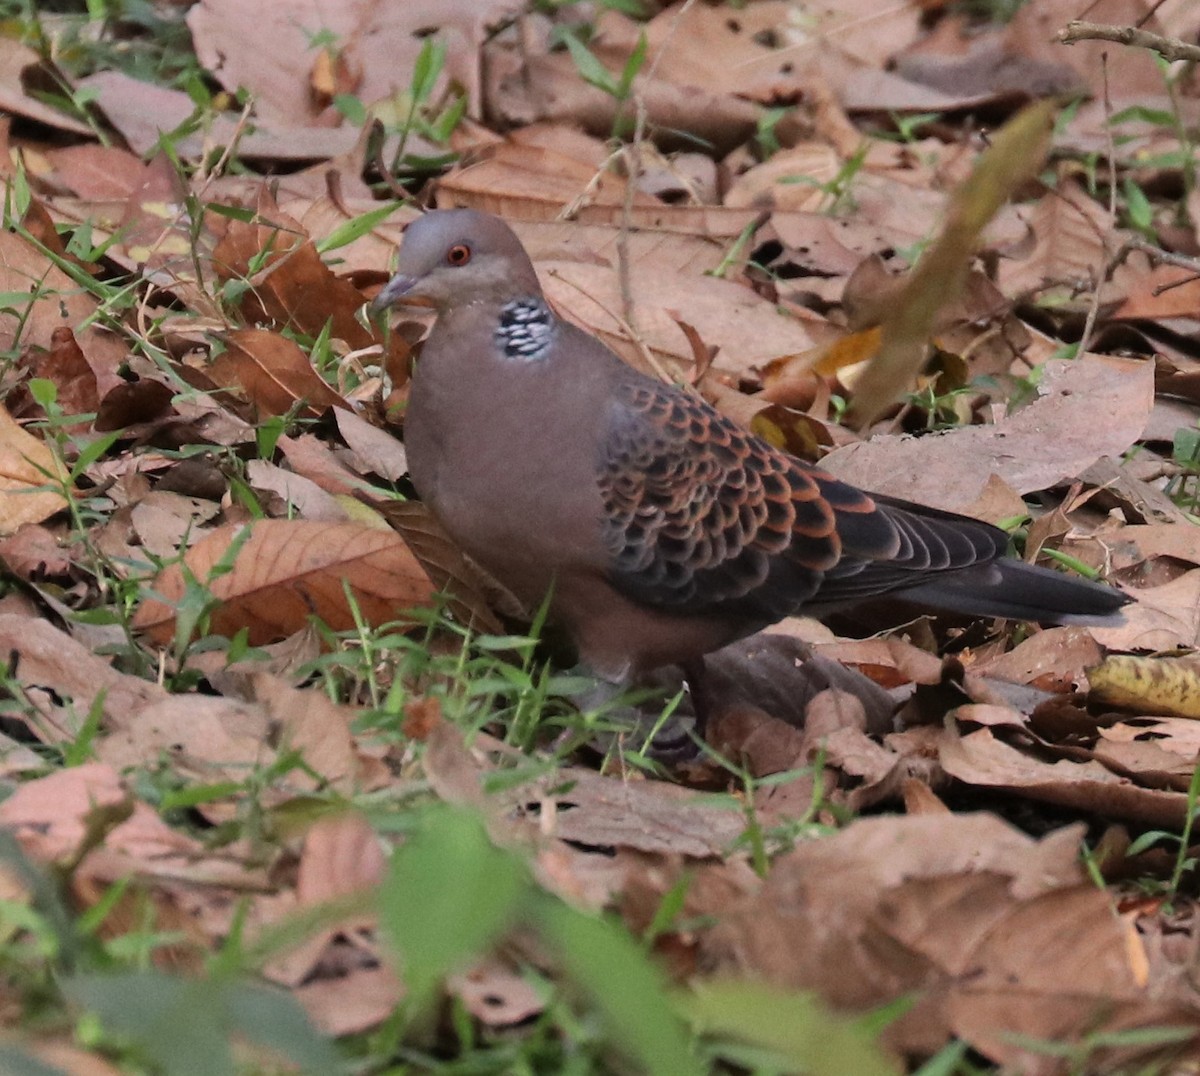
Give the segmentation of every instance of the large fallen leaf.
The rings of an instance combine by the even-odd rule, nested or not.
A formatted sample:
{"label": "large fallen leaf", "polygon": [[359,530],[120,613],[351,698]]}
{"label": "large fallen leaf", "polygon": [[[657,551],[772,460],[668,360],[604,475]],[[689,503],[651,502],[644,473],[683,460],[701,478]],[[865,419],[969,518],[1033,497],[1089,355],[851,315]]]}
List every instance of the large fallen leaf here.
{"label": "large fallen leaf", "polygon": [[[49,350],[31,349],[23,361],[32,377],[49,380],[54,384],[56,392],[55,399],[64,416],[84,416],[78,423],[65,424],[62,428],[74,433],[85,432],[91,427],[91,420],[85,416],[95,415],[99,407],[96,376],[87,361],[70,327],[64,325],[53,330]],[[28,393],[28,386],[20,385],[17,392],[8,397],[8,406],[21,418],[44,417],[44,410],[29,397],[19,411],[13,400]]]}
{"label": "large fallen leaf", "polygon": [[[815,990],[837,1006],[861,1011],[907,995],[914,1005],[889,1028],[884,1040],[921,1053],[934,1052],[955,1033],[995,1059],[1012,1063],[1030,1058],[1016,1038],[1022,1035],[1074,1042],[1135,1012],[1145,1018],[1146,995],[1137,970],[1145,963],[1136,938],[1113,912],[1110,895],[1084,882],[1078,859],[1079,828],[1070,826],[1036,842],[993,816],[932,814],[921,817],[860,819],[838,834],[803,844],[776,860],[761,890],[722,914],[722,921],[702,943],[710,961],[789,987]],[[1197,1011],[1164,1005],[1155,1015],[1165,1024],[1172,1015],[1195,1032]],[[999,997],[1023,1004],[996,1006]],[[1013,1072],[1052,1071],[1018,1066]]]}
{"label": "large fallen leaf", "polygon": [[1102,456],[1119,456],[1139,437],[1153,404],[1153,363],[1088,354],[1081,359],[1046,362],[1037,400],[994,425],[965,427],[921,437],[885,436],[839,448],[822,460],[822,466],[846,482],[949,510],[961,510],[978,498],[992,475],[997,475],[1020,494],[1045,489],[1066,478],[1073,478]]}
{"label": "large fallen leaf", "polygon": [[291,783],[306,787],[311,783],[327,786],[348,795],[362,784],[363,770],[351,730],[351,724],[359,715],[357,710],[334,702],[322,693],[294,688],[282,679],[262,670],[250,677],[249,689],[253,699],[266,714],[280,743],[290,749],[301,753],[311,774],[291,775]]}
{"label": "large fallen leaf", "polygon": [[[484,159],[452,172],[438,183],[438,208],[471,207],[498,214],[537,220],[555,220],[565,206],[578,196],[582,184],[590,184],[589,217],[619,217],[624,197],[625,182],[613,173],[604,171],[569,156],[539,147],[524,144],[500,143],[488,152]],[[658,202],[645,194],[639,194],[634,202],[648,212]]]}
{"label": "large fallen leaf", "polygon": [[463,554],[427,507],[418,501],[387,501],[364,498],[364,502],[379,513],[402,538],[428,573],[437,590],[446,593],[446,611],[477,632],[500,633],[504,625],[491,610],[495,608],[518,619],[528,612],[513,596],[481,568]]}
{"label": "large fallen leaf", "polygon": [[74,739],[98,699],[102,699],[103,713],[109,721],[122,717],[128,720],[148,706],[166,699],[166,693],[158,685],[131,675],[120,673],[105,660],[44,619],[5,613],[0,615],[0,651],[10,663],[12,679],[27,692],[39,697],[45,692],[60,702],[57,707],[42,707],[43,722],[35,729],[40,738],[55,742]]}
{"label": "large fallen leaf", "polygon": [[169,759],[173,772],[207,783],[245,780],[255,767],[267,765],[275,759],[276,752],[268,743],[273,727],[262,709],[239,700],[220,697],[185,694],[170,696],[140,710],[135,716],[117,715],[109,722],[110,732],[96,745],[97,759],[119,770],[136,767],[148,759]]}
{"label": "large fallen leaf", "polygon": [[343,408],[334,413],[339,431],[354,455],[354,462],[360,469],[372,472],[390,481],[398,481],[408,473],[407,457],[403,442],[391,433],[369,423],[355,412]]}
{"label": "large fallen leaf", "polygon": [[187,19],[201,64],[231,92],[246,89],[253,93],[258,111],[271,125],[295,128],[310,125],[328,127],[341,121],[327,94],[322,94],[316,72],[328,61],[339,69],[340,92],[353,93],[367,105],[395,94],[400,86],[407,87],[409,75],[428,36],[436,31],[437,39],[448,48],[446,67],[433,96],[440,94],[445,81],[454,80],[468,88],[472,108],[480,109],[478,51],[491,26],[519,5],[502,0],[440,0],[435,4],[392,4],[369,0],[349,0],[331,5],[317,0],[278,0],[268,5],[248,5],[237,0],[203,0],[190,8]]}
{"label": "large fallen leaf", "polygon": [[[196,106],[187,92],[140,80],[117,70],[100,70],[78,81],[80,90],[91,94],[107,118],[136,152],[149,155],[156,150],[164,133],[176,131],[185,124]],[[261,159],[297,161],[331,157],[351,150],[359,140],[359,132],[353,127],[332,128],[270,127],[240,123],[238,112],[219,112],[212,116],[205,130],[174,138],[171,147],[180,158],[200,157],[211,144],[237,145],[239,152]]]}
{"label": "large fallen leaf", "polygon": [[11,535],[23,524],[41,522],[66,506],[66,499],[54,489],[45,487],[58,483],[63,470],[47,445],[18,425],[5,409],[0,408],[0,535]]}
{"label": "large fallen leaf", "polygon": [[561,840],[596,847],[632,848],[642,852],[701,858],[725,855],[744,831],[744,821],[732,807],[708,802],[692,791],[662,782],[629,781],[575,768],[559,770],[507,792],[500,797],[508,807],[506,817],[536,822],[541,832]]}
{"label": "large fallen leaf", "polygon": [[1033,800],[1075,808],[1108,818],[1126,819],[1149,825],[1177,828],[1183,825],[1188,809],[1186,793],[1141,787],[1095,761],[1076,762],[1065,759],[1048,762],[1014,747],[995,736],[989,728],[982,728],[965,736],[948,734],[939,741],[938,754],[942,767],[951,776],[974,787],[1006,790]]}
{"label": "large fallen leaf", "polygon": [[[817,341],[806,323],[780,312],[776,306],[743,286],[730,281],[686,271],[673,274],[633,264],[631,271],[631,289],[636,299],[636,335],[651,352],[688,367],[693,361],[693,349],[675,317],[694,327],[705,345],[719,349],[713,366],[739,376],[780,357],[811,349]],[[610,268],[578,262],[543,262],[539,264],[546,293],[559,312],[602,340],[636,365],[647,365],[640,349],[633,344],[623,318],[618,275]]]}
{"label": "large fallen leaf", "polygon": [[[247,628],[251,644],[258,645],[281,639],[304,627],[314,615],[338,632],[355,625],[346,590],[350,592],[363,619],[372,626],[400,619],[406,609],[433,604],[434,587],[406,544],[395,532],[358,523],[331,523],[264,519],[252,525],[225,525],[189,550],[182,564],[171,564],[155,579],[152,596],[139,608],[134,625],[162,645],[170,640],[175,629],[176,608],[188,589],[188,575],[209,587],[218,604],[212,612],[210,626],[212,633],[229,636]],[[229,571],[214,571],[232,553],[233,559]]]}

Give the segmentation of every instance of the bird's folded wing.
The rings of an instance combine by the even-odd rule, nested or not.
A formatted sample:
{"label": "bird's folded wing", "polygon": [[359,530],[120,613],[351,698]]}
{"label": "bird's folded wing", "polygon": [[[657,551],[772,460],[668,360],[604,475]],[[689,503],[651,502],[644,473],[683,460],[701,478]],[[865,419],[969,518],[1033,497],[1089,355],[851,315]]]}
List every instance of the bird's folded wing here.
{"label": "bird's folded wing", "polygon": [[922,582],[931,576],[995,559],[1004,552],[1005,535],[989,525],[884,498],[874,498],[768,446],[698,399],[674,393],[652,380],[633,376],[619,386],[598,461],[597,478],[604,505],[603,530],[611,584],[633,600],[681,613],[717,612],[767,621],[795,612],[810,601],[822,605],[855,600]]}

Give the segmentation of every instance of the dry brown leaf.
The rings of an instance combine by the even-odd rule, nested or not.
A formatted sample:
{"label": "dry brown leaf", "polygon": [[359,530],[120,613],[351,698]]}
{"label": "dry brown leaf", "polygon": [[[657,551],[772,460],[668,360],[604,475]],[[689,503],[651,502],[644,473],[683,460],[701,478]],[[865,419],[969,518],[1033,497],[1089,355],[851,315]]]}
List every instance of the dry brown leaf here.
{"label": "dry brown leaf", "polygon": [[326,444],[311,434],[303,434],[295,438],[284,436],[280,437],[278,447],[294,472],[313,481],[319,488],[334,496],[351,495],[364,486],[363,482],[337,458]]}
{"label": "dry brown leaf", "polygon": [[[1021,212],[1034,239],[1034,246],[1030,253],[1019,260],[1003,260],[1000,267],[1000,284],[1007,295],[1038,291],[1048,285],[1062,289],[1071,295],[1089,292],[1102,275],[1108,256],[1106,242],[1111,241],[1113,223],[1105,209],[1076,184],[1068,182],[1047,193],[1030,208],[1023,208]],[[1105,285],[1105,291],[1111,294],[1112,285]]]}
{"label": "dry brown leaf", "polygon": [[80,198],[90,202],[116,202],[123,201],[153,178],[152,168],[130,151],[119,147],[90,143],[52,149],[47,155],[53,166],[56,181]]}
{"label": "dry brown leaf", "polygon": [[797,211],[818,211],[829,198],[826,188],[837,176],[843,164],[834,148],[819,142],[811,142],[798,145],[776,154],[767,161],[750,169],[735,180],[726,193],[724,204],[733,207],[776,208]]}
{"label": "dry brown leaf", "polygon": [[[733,18],[728,11],[704,5],[671,4],[642,27],[612,8],[604,13],[597,30],[619,56],[633,47],[643,29],[652,55],[656,57],[655,76],[686,90],[698,88],[770,102],[806,89],[804,35],[787,3],[774,0],[739,9]],[[721,57],[721,63],[712,62],[715,56]]]}
{"label": "dry brown leaf", "polygon": [[1169,583],[1158,586],[1142,588],[1137,591],[1137,603],[1126,608],[1124,623],[1118,626],[1089,629],[1101,645],[1114,650],[1168,651],[1181,646],[1190,648],[1200,645],[1200,569],[1193,569]]}
{"label": "dry brown leaf", "polygon": [[163,489],[159,487],[137,500],[129,510],[129,522],[138,545],[146,551],[167,561],[175,556],[183,544],[196,542],[212,530],[207,524],[214,520],[219,513],[219,505],[209,500],[187,497]]}
{"label": "dry brown leaf", "polygon": [[1140,435],[1153,398],[1152,364],[1089,354],[1081,359],[1047,363],[1037,399],[1014,414],[990,426],[965,427],[924,437],[884,436],[836,449],[821,464],[844,481],[948,510],[960,510],[979,496],[991,475],[997,474],[1021,495],[1046,488],[1065,478],[1073,477],[1103,455],[1121,455]]}
{"label": "dry brown leaf", "polygon": [[263,121],[274,127],[335,126],[343,121],[326,94],[312,94],[314,74],[324,38],[337,42],[336,64],[343,70],[342,81],[353,71],[350,91],[368,105],[396,94],[399,82],[404,87],[428,34],[435,30],[448,50],[445,71],[434,96],[451,79],[468,89],[468,99],[474,109],[480,108],[478,53],[488,25],[498,22],[515,7],[506,0],[440,0],[435,4],[414,3],[398,6],[373,0],[355,0],[331,6],[316,0],[282,0],[263,9],[233,0],[205,0],[192,6],[187,19],[201,63],[231,92],[244,88],[253,93]]}
{"label": "dry brown leaf", "polygon": [[0,559],[7,570],[17,577],[27,580],[36,575],[40,577],[66,575],[72,564],[71,550],[60,544],[60,536],[54,532],[37,524],[24,524],[11,535],[0,539]]}
{"label": "dry brown leaf", "polygon": [[[547,24],[542,24],[541,40],[531,40],[532,35],[510,32],[493,37],[484,48],[485,91],[493,117],[506,127],[542,121],[552,121],[578,127],[595,136],[608,137],[620,116],[632,122],[633,107],[581,79],[570,55],[566,51],[548,52]],[[662,79],[635,78],[633,88],[645,110],[647,118],[666,148],[692,148],[698,138],[722,155],[752,136],[758,113],[756,106],[731,94],[711,91],[702,84],[682,87]],[[596,54],[612,69],[620,69],[632,46],[607,49],[602,41],[597,44]],[[690,138],[681,138],[674,132],[687,131]]]}
{"label": "dry brown leaf", "polygon": [[588,846],[627,848],[649,853],[682,855],[691,858],[723,857],[744,830],[744,821],[735,810],[706,802],[690,790],[660,782],[627,781],[576,768],[567,767],[494,797],[506,807],[505,815],[529,823],[543,835]]}
{"label": "dry brown leaf", "polygon": [[225,350],[213,359],[207,372],[218,387],[240,387],[260,415],[283,415],[295,410],[301,417],[316,417],[329,407],[350,409],[345,400],[322,379],[303,350],[293,340],[267,329],[241,329],[224,336]]}
{"label": "dry brown leaf", "polygon": [[[278,732],[281,746],[298,751],[315,774],[320,785],[326,785],[343,794],[350,795],[359,790],[363,770],[350,727],[359,714],[357,710],[335,703],[322,693],[298,689],[272,674],[261,671],[252,675],[250,696],[266,714]],[[311,779],[305,774],[295,774],[300,786],[308,785]]]}
{"label": "dry brown leaf", "polygon": [[1195,768],[1200,742],[1195,721],[1183,718],[1136,718],[1099,730],[1100,735],[1092,749],[1092,756],[1115,772],[1127,775],[1150,787],[1169,789],[1182,793],[1187,793]]}
{"label": "dry brown leaf", "polygon": [[1113,570],[1129,568],[1147,561],[1163,557],[1171,558],[1200,566],[1200,536],[1194,523],[1161,523],[1138,526],[1132,525],[1123,527],[1112,537],[1110,551]]}
{"label": "dry brown leaf", "polygon": [[1175,266],[1161,265],[1135,276],[1128,295],[1112,317],[1119,319],[1143,319],[1154,320],[1195,317],[1200,307],[1200,281],[1193,270]]}
{"label": "dry brown leaf", "polygon": [[257,767],[270,763],[277,755],[268,743],[272,726],[261,709],[237,700],[210,696],[174,695],[141,709],[136,715],[116,715],[112,720],[112,732],[96,745],[97,758],[118,769],[133,768],[149,759],[164,759],[178,771],[203,782],[242,781]]}
{"label": "dry brown leaf", "polygon": [[355,350],[371,346],[375,338],[357,321],[357,312],[365,305],[366,297],[348,281],[336,276],[322,260],[314,243],[298,222],[281,211],[265,188],[260,192],[254,220],[247,222],[232,220],[213,254],[213,267],[223,281],[233,279],[247,285],[240,307],[247,324],[292,328],[308,337],[318,337],[329,323],[332,336]]}
{"label": "dry brown leaf", "polygon": [[[7,351],[29,344],[47,347],[56,328],[86,325],[87,329],[76,329],[75,334],[84,355],[95,374],[98,391],[102,395],[121,381],[116,371],[126,355],[127,348],[119,338],[99,328],[94,320],[98,303],[40,251],[12,231],[0,231],[0,290],[31,295],[31,300],[20,319],[9,318],[0,323],[0,347]],[[19,325],[20,338],[14,334]]]}
{"label": "dry brown leaf", "polygon": [[167,697],[161,687],[136,677],[118,672],[107,662],[42,618],[3,613],[0,617],[0,653],[14,657],[12,676],[36,698],[41,689],[66,702],[61,707],[43,709],[43,715],[53,723],[53,729],[35,729],[39,734],[53,731],[55,740],[72,740],[78,735],[88,714],[102,694],[104,715],[107,721],[131,719],[148,706]]}
{"label": "dry brown leaf", "polygon": [[458,549],[426,506],[416,501],[367,501],[404,540],[429,575],[435,588],[447,596],[447,610],[461,622],[475,630],[494,634],[503,631],[503,625],[492,610],[494,608],[507,615],[519,618],[528,612],[521,603]]}
{"label": "dry brown leaf", "polygon": [[[247,465],[247,478],[252,488],[259,492],[276,495],[276,503],[265,506],[269,515],[290,518],[294,509],[304,519],[312,521],[340,522],[348,520],[347,511],[336,497],[327,492],[311,479],[262,460],[250,460]],[[349,414],[339,408],[334,414]]]}
{"label": "dry brown leaf", "polygon": [[541,1013],[545,1008],[545,1000],[525,975],[518,974],[498,960],[488,959],[468,970],[450,976],[447,983],[449,990],[458,997],[469,1013],[487,1027],[494,1028],[513,1027]]}
{"label": "dry brown leaf", "polygon": [[[306,830],[297,871],[295,898],[298,908],[308,908],[372,889],[381,882],[386,870],[386,860],[379,837],[360,813],[348,812],[320,818]],[[331,942],[339,935],[354,934],[356,939],[374,927],[373,915],[358,915],[321,929],[298,945],[271,959],[264,968],[264,974],[273,981],[292,988],[312,979]]]}
{"label": "dry brown leaf", "polygon": [[1033,634],[1011,650],[992,659],[970,665],[972,672],[1019,684],[1033,684],[1045,690],[1072,690],[1073,686],[1081,682],[1084,668],[1100,661],[1103,652],[1089,631],[1078,627],[1068,626],[1050,628]]}
{"label": "dry brown leaf", "polygon": [[953,777],[975,787],[1005,790],[1032,799],[1087,811],[1109,818],[1121,818],[1149,825],[1177,828],[1182,825],[1188,810],[1186,793],[1140,787],[1095,761],[1076,762],[1063,759],[1051,763],[1019,750],[996,737],[989,728],[982,728],[965,736],[947,734],[939,740],[938,753],[942,767]]}
{"label": "dry brown leaf", "polygon": [[1141,0],[1093,0],[1084,10],[1074,5],[1072,0],[1039,0],[1037,4],[1023,5],[1010,24],[1010,35],[1015,45],[1027,54],[1070,64],[1084,81],[1097,102],[1108,100],[1104,108],[1109,118],[1128,104],[1142,104],[1162,91],[1162,77],[1153,51],[1140,48],[1120,48],[1099,40],[1082,41],[1065,48],[1057,44],[1057,35],[1070,21],[1080,19],[1103,24],[1134,26],[1156,32],[1162,29],[1155,15],[1158,4]]}
{"label": "dry brown leaf", "polygon": [[358,968],[343,977],[316,979],[297,988],[293,995],[319,1030],[334,1037],[361,1033],[376,1027],[393,1014],[403,995],[403,988],[395,972],[387,968]]}
{"label": "dry brown leaf", "polygon": [[[803,845],[777,860],[763,888],[731,909],[722,908],[722,922],[701,944],[709,960],[791,987],[813,989],[840,1006],[862,1011],[904,994],[917,1001],[884,1035],[896,1047],[931,1054],[954,1034],[1022,1073],[1059,1071],[1035,1067],[1037,1053],[1024,1045],[1020,1035],[1056,1042],[1079,1042],[1099,1028],[1142,1026],[1155,1020],[1194,1029],[1198,1018],[1192,1001],[1148,1003],[1143,985],[1144,956],[1130,947],[1127,928],[1114,914],[1109,895],[1082,881],[1077,854],[1079,827],[1068,827],[1037,843],[991,816],[932,815],[858,820],[840,834]],[[714,904],[692,910],[701,915],[720,906]]]}
{"label": "dry brown leaf", "polygon": [[66,499],[53,487],[64,481],[62,466],[45,443],[24,430],[4,408],[0,407],[0,535],[12,534],[24,524],[42,522],[66,506]]}
{"label": "dry brown leaf", "polygon": [[[312,616],[320,617],[334,631],[350,629],[355,623],[343,586],[348,588],[363,619],[372,626],[399,620],[406,609],[432,604],[435,589],[407,546],[394,532],[356,523],[331,523],[262,519],[248,526],[232,524],[220,528],[188,551],[183,562],[191,576],[209,587],[218,604],[211,614],[211,631],[229,637],[246,627],[253,646],[281,639],[304,627]],[[145,601],[135,616],[134,625],[161,645],[169,641],[175,629],[175,605],[188,589],[184,568],[175,563],[163,571],[152,585],[156,596]],[[215,570],[233,553],[230,571]]]}
{"label": "dry brown leaf", "polygon": [[[79,88],[93,95],[97,104],[132,149],[141,154],[150,154],[157,148],[163,135],[177,130],[186,123],[196,107],[187,92],[143,81],[116,70],[101,70],[78,81]],[[191,133],[173,140],[173,150],[182,158],[200,158],[211,146],[236,144],[240,153],[259,159],[302,162],[339,156],[350,152],[359,141],[360,132],[353,128],[310,128],[290,126],[272,127],[258,123],[248,131],[238,112],[216,114],[202,133]]]}
{"label": "dry brown leaf", "polygon": [[31,47],[10,36],[0,37],[0,109],[7,113],[28,118],[56,129],[90,138],[95,133],[87,122],[64,112],[41,100],[34,91],[59,94],[69,82]]}
{"label": "dry brown leaf", "polygon": [[0,823],[12,832],[28,855],[41,862],[60,861],[78,852],[102,813],[114,823],[107,831],[104,842],[107,852],[125,857],[131,865],[146,866],[155,859],[163,869],[170,862],[197,854],[199,843],[168,827],[147,804],[133,800],[114,768],[92,761],[25,783],[0,805]]}
{"label": "dry brown leaf", "polygon": [[[71,329],[66,326],[60,326],[51,333],[51,345],[48,351],[34,350],[25,357],[30,376],[51,381],[55,387],[55,400],[65,416],[83,416],[81,421],[63,425],[70,432],[86,432],[90,427],[99,406],[96,375],[89,365]],[[43,409],[30,398],[17,409],[13,398],[10,394],[9,405],[18,417],[44,417]],[[26,394],[28,389],[22,386],[21,391]]]}
{"label": "dry brown leaf", "polygon": [[167,414],[170,409],[174,391],[161,382],[143,377],[135,382],[122,382],[114,387],[101,399],[94,426],[97,432],[109,432],[153,421]]}
{"label": "dry brown leaf", "polygon": [[[782,356],[810,350],[816,341],[803,322],[779,312],[774,305],[739,284],[690,272],[649,274],[634,265],[631,269],[631,287],[637,299],[636,330],[641,341],[658,356],[689,369],[694,355],[686,336],[668,310],[695,329],[706,346],[719,348],[713,367],[739,376]],[[562,315],[603,340],[634,364],[645,368],[645,359],[620,320],[624,317],[617,275],[609,269],[575,262],[542,262],[539,266],[548,298]],[[755,324],[755,333],[747,334],[746,325]]]}
{"label": "dry brown leaf", "polygon": [[[802,845],[777,859],[762,889],[734,909],[725,910],[720,923],[702,945],[712,958],[782,985],[816,990],[836,1005],[858,1010],[883,1003],[901,993],[920,992],[924,1000],[890,1031],[890,1037],[918,1048],[936,1050],[949,1031],[946,1015],[939,1011],[946,993],[972,989],[988,968],[973,953],[1012,917],[1033,911],[1062,892],[1088,892],[1097,908],[1108,908],[1106,895],[1083,885],[1077,858],[1078,827],[1069,827],[1037,843],[990,815],[931,815],[856,820],[840,833]],[[1101,1001],[1106,987],[1124,987],[1119,948],[1117,957],[1101,956],[1103,976],[1082,984]],[[1048,987],[1026,975],[1011,981],[1011,988],[1041,995]],[[1085,932],[1104,934],[1108,915],[1089,918]],[[1010,959],[1023,950],[1019,938],[1001,948]]]}
{"label": "dry brown leaf", "polygon": [[390,481],[398,481],[408,473],[407,458],[403,443],[394,435],[369,423],[359,415],[349,410],[339,409],[334,415],[339,431],[354,454],[363,469]]}
{"label": "dry brown leaf", "polygon": [[[587,190],[586,204],[594,215],[607,207],[602,219],[616,218],[623,204],[625,181],[610,171],[600,171],[579,160],[531,145],[501,143],[491,149],[482,160],[450,173],[438,185],[438,208],[469,207],[516,219],[537,220],[556,220],[563,209]],[[634,203],[648,211],[663,204],[648,195],[636,194]]]}
{"label": "dry brown leaf", "polygon": [[381,882],[385,873],[386,861],[380,838],[364,816],[356,812],[348,812],[319,820],[307,830],[298,870],[296,894],[301,904],[316,904],[372,888]]}

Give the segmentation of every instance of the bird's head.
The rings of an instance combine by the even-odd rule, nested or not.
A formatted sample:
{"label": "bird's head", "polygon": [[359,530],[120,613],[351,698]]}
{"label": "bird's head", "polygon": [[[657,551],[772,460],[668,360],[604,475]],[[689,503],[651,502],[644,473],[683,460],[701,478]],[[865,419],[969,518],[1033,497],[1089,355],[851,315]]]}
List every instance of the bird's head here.
{"label": "bird's head", "polygon": [[406,226],[398,257],[397,271],[371,304],[375,311],[395,305],[433,307],[442,312],[455,304],[492,300],[503,301],[542,294],[531,262],[515,234],[501,219],[470,209],[431,211]]}

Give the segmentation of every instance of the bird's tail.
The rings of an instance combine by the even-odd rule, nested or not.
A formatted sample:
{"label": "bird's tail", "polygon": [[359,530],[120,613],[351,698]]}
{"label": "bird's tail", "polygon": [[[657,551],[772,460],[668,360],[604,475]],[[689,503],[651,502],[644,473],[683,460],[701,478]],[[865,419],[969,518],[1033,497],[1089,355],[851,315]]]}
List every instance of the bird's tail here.
{"label": "bird's tail", "polygon": [[940,610],[976,616],[991,616],[1060,625],[1118,625],[1125,620],[1120,608],[1133,600],[1115,588],[1068,575],[1061,571],[1032,565],[1013,559],[1005,558],[933,578],[895,594],[904,600],[925,603]]}

